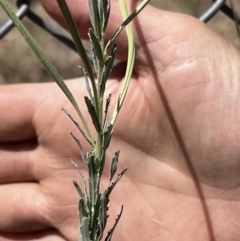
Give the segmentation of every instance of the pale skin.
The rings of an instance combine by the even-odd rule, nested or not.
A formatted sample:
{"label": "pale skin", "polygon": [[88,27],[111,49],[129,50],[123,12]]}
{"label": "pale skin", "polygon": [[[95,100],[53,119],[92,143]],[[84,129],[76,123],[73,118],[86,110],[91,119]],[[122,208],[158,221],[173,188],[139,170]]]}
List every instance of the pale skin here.
{"label": "pale skin", "polygon": [[[116,149],[121,149],[119,164],[119,172],[126,166],[128,170],[114,191],[110,203],[110,226],[118,213],[124,203],[124,212],[113,238],[116,241],[144,240],[155,241],[236,241],[240,239],[240,177],[240,123],[239,100],[240,86],[240,56],[238,51],[197,20],[185,15],[160,11],[148,6],[134,23],[136,58],[134,73],[126,101],[117,122],[111,146],[108,151],[108,161]],[[0,98],[1,102],[0,115],[0,241],[18,240],[63,241],[77,241],[78,218],[77,213],[77,194],[72,183],[73,179],[81,183],[77,172],[68,160],[70,157],[80,164],[83,174],[87,177],[76,145],[68,133],[69,128],[81,139],[85,148],[90,149],[66,115],[60,111],[61,107],[66,108],[76,118],[76,113],[55,83],[0,86]],[[85,0],[72,0],[68,1],[83,37],[89,26]],[[84,112],[87,116],[82,97],[86,94],[85,83],[82,79],[67,82]],[[120,88],[124,69],[117,68],[109,81],[107,92],[116,96]],[[119,10],[118,1],[112,1],[112,14],[107,37],[113,32],[121,21]],[[60,15],[55,1],[41,0],[45,7],[52,16],[62,23]],[[122,61],[126,61],[126,38],[123,34],[118,42],[119,50],[118,56]],[[102,187],[108,184],[108,170],[104,174]]]}

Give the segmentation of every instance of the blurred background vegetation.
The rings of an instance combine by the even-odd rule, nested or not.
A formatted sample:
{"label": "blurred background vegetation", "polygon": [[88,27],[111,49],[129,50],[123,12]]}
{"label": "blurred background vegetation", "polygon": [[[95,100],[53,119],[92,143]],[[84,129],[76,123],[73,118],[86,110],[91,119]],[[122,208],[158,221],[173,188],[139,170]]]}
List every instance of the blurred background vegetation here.
{"label": "blurred background vegetation", "polygon": [[[15,29],[0,41],[0,84],[26,82],[43,82],[52,81],[51,78],[27,45],[17,30]],[[80,71],[78,67],[81,63],[77,54],[52,37],[26,18],[23,21],[30,32],[53,63],[62,76],[66,79],[80,76]],[[212,0],[152,0],[150,4],[165,10],[185,13],[193,16],[198,17],[212,4]],[[207,24],[211,29],[221,35],[228,41],[232,43],[235,47],[240,49],[239,41],[234,23],[234,22],[220,12]],[[31,7],[31,9],[44,19],[50,21],[57,26],[49,17],[42,8],[40,3],[35,0]],[[8,18],[2,9],[0,9],[0,25],[2,25]],[[240,0],[233,0],[237,11],[240,12]],[[11,0],[13,7],[15,1]]]}

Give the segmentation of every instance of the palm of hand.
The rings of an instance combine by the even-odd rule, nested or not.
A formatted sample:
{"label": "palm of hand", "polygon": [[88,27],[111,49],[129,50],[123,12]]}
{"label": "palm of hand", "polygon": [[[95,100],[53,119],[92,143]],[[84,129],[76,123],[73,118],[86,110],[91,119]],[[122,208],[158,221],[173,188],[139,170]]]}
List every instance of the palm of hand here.
{"label": "palm of hand", "polygon": [[[115,235],[115,240],[187,240],[215,240],[238,240],[239,234],[237,223],[239,206],[237,193],[239,184],[237,177],[239,153],[237,149],[239,141],[237,117],[237,108],[238,104],[236,80],[238,76],[234,75],[234,69],[239,69],[239,58],[235,50],[228,48],[225,54],[220,52],[225,47],[223,42],[199,24],[198,36],[185,37],[183,29],[176,30],[165,39],[158,40],[157,33],[154,40],[137,50],[136,74],[132,81],[125,105],[118,120],[108,158],[110,158],[116,149],[121,148],[119,170],[126,166],[128,170],[113,194],[110,204],[111,222],[116,216],[124,203],[124,213]],[[76,170],[68,161],[69,156],[80,163],[80,157],[77,147],[67,134],[67,129],[72,129],[75,134],[78,134],[66,117],[59,110],[64,107],[71,113],[74,113],[64,97],[59,97],[60,92],[53,84],[32,87],[32,92],[26,100],[21,102],[24,109],[32,105],[27,101],[32,101],[35,110],[30,110],[32,129],[29,134],[20,130],[24,140],[35,136],[39,139],[37,145],[19,153],[19,161],[7,151],[3,152],[2,159],[8,157],[12,164],[6,164],[5,175],[0,171],[1,183],[7,182],[12,184],[2,186],[0,190],[2,213],[7,210],[7,218],[0,221],[0,229],[6,231],[26,231],[25,240],[38,236],[43,240],[76,240],[78,223],[77,210],[77,195],[71,183],[73,179],[80,181]],[[77,81],[69,82],[70,88],[74,90],[76,96],[84,96],[85,86]],[[118,77],[109,83],[108,90],[114,94],[119,88]],[[102,186],[108,185],[108,170],[105,171]],[[235,66],[224,64],[230,55]],[[16,236],[3,234],[6,239],[15,240]],[[214,46],[219,47],[218,51],[210,45],[215,39]],[[22,93],[27,93],[27,87],[22,86]],[[41,229],[36,234],[27,232]],[[229,218],[227,224],[219,221]],[[8,87],[1,87],[7,91],[13,91]],[[17,177],[11,170],[18,170]],[[41,93],[37,98],[32,93]],[[208,36],[200,40],[199,36]],[[1,140],[9,133],[5,132]],[[16,135],[17,140],[23,139]],[[223,70],[217,67],[223,65]],[[185,22],[183,17],[178,18]],[[15,107],[11,108],[18,113]],[[185,25],[180,23],[177,27]],[[211,56],[207,61],[206,56]]]}

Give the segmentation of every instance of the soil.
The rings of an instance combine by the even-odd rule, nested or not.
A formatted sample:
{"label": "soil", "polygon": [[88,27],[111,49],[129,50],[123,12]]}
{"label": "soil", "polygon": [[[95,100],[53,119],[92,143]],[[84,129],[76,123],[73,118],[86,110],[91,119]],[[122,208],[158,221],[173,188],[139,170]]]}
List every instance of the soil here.
{"label": "soil", "polygon": [[[13,29],[9,34],[0,41],[0,84],[16,83],[23,82],[41,82],[52,81],[47,72],[32,52],[19,33],[17,29]],[[73,78],[81,75],[80,71],[78,67],[81,63],[77,54],[46,33],[27,19],[22,20],[32,35],[37,41],[57,69],[64,78]],[[212,4],[212,0],[152,0],[151,4],[162,9],[170,11],[181,12],[198,17]],[[234,22],[228,18],[223,14],[219,12],[207,25],[214,31],[222,36],[236,47],[240,49],[239,38],[238,38]],[[33,11],[46,20],[46,19],[57,26],[49,17],[42,8],[38,1],[33,1],[35,2],[32,6]],[[2,9],[0,9],[0,25],[2,25],[8,18]],[[236,11],[240,12],[240,0],[234,0]],[[11,0],[13,5],[15,1]]]}

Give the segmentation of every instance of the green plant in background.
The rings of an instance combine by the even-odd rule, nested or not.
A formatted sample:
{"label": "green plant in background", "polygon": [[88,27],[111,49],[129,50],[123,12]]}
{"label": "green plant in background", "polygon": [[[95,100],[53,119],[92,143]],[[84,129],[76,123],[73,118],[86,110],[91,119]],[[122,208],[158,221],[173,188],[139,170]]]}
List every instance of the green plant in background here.
{"label": "green plant in background", "polygon": [[198,17],[199,15],[200,8],[201,2],[200,0],[184,0],[183,2],[185,3],[192,12],[194,16]]}
{"label": "green plant in background", "polygon": [[[108,208],[109,198],[112,191],[125,172],[126,168],[122,170],[115,180],[112,179],[117,170],[118,159],[120,151],[117,150],[112,158],[109,173],[109,184],[105,191],[100,192],[100,184],[106,157],[106,151],[110,143],[116,119],[123,104],[129,85],[134,63],[135,52],[132,29],[129,24],[133,19],[147,4],[151,0],[144,0],[130,16],[128,13],[124,0],[120,0],[121,9],[124,20],[105,46],[104,41],[105,33],[108,23],[110,11],[110,0],[89,0],[88,3],[89,14],[92,26],[88,33],[92,49],[94,68],[94,72],[87,57],[80,37],[65,0],[58,0],[58,3],[79,53],[85,65],[85,69],[80,67],[85,78],[88,95],[84,97],[85,102],[96,131],[95,135],[92,134],[80,109],[74,97],[60,76],[57,71],[46,57],[40,48],[14,13],[6,0],[0,0],[0,4],[7,13],[24,37],[32,49],[70,101],[80,117],[83,127],[81,127],[67,111],[63,109],[77,127],[92,149],[89,153],[85,152],[78,138],[72,133],[70,133],[80,149],[83,161],[88,172],[88,181],[85,180],[77,164],[72,159],[71,161],[78,171],[82,181],[81,188],[76,181],[73,181],[79,195],[79,208],[78,212],[80,221],[79,234],[79,241],[98,241],[102,240],[108,217]],[[128,58],[124,82],[116,103],[115,108],[111,117],[109,117],[109,112],[111,100],[111,93],[105,101],[104,96],[106,82],[112,70],[117,48],[115,41],[119,34],[126,27],[128,42]],[[110,241],[112,237],[114,230],[122,214],[123,206],[112,228],[105,237],[105,241]],[[92,138],[96,135],[96,139]]]}
{"label": "green plant in background", "polygon": [[194,6],[200,2],[200,0],[184,0],[185,3],[190,6]]}
{"label": "green plant in background", "polygon": [[238,22],[237,11],[235,9],[235,5],[233,0],[229,0],[230,6],[232,9],[234,14],[233,18],[234,16],[234,20],[236,29],[239,42],[240,44],[240,28]]}

